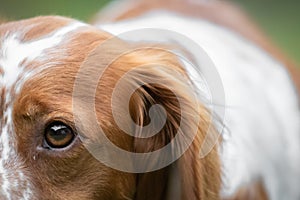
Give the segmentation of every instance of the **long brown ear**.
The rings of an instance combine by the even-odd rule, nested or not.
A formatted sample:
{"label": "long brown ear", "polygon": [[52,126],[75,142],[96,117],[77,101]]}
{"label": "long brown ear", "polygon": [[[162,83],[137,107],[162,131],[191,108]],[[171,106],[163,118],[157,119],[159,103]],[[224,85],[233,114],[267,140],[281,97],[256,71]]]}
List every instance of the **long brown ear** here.
{"label": "long brown ear", "polygon": [[[131,80],[133,84],[140,85],[135,91],[130,100],[130,115],[141,128],[135,128],[134,151],[138,153],[142,153],[157,152],[164,147],[169,144],[169,154],[163,154],[157,157],[156,161],[145,159],[145,165],[154,166],[158,166],[173,157],[176,161],[176,156],[188,145],[182,156],[175,162],[151,172],[137,174],[137,182],[135,200],[167,200],[165,199],[181,200],[219,199],[220,181],[220,166],[218,154],[216,146],[205,158],[200,158],[200,148],[202,143],[208,132],[209,128],[212,124],[210,115],[206,108],[193,96],[191,86],[186,74],[177,58],[169,53],[159,50],[148,49],[137,53],[133,56],[134,60],[129,61],[142,68],[136,67],[134,75]],[[158,120],[166,116],[166,120],[163,126],[158,133],[151,137],[145,138],[141,138],[141,134],[148,135],[151,129],[142,128],[148,125],[155,122],[155,117],[151,116],[151,108],[155,105],[159,105],[164,108],[164,112],[157,112],[155,113]],[[178,135],[182,135],[181,140],[171,143]]]}

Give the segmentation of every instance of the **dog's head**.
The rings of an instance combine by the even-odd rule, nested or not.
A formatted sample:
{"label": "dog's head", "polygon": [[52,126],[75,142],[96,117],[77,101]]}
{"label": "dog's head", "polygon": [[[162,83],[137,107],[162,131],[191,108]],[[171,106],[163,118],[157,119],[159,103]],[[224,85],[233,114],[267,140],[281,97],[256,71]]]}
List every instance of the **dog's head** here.
{"label": "dog's head", "polygon": [[[0,199],[136,199],[194,199],[217,198],[220,185],[220,177],[218,155],[215,147],[203,160],[199,158],[200,145],[211,123],[208,111],[198,102],[194,102],[188,90],[189,84],[188,78],[177,57],[166,51],[156,48],[139,48],[133,51],[130,45],[117,39],[108,45],[97,48],[113,37],[109,34],[73,20],[59,17],[41,17],[27,20],[2,24],[0,28],[0,101]],[[179,159],[171,165],[159,167],[154,171],[132,171],[121,168],[115,169],[109,163],[119,159],[109,152],[100,137],[100,130],[95,128],[89,108],[93,108],[97,121],[97,125],[108,139],[119,149],[139,154],[155,152],[170,143],[180,133],[192,141]],[[142,128],[152,123],[151,108],[155,105],[161,105],[164,109],[162,116],[166,117],[164,124],[157,134],[148,138],[137,138],[146,131]],[[160,156],[150,162],[145,155],[143,166],[151,166],[168,159]],[[95,156],[89,149],[89,141],[97,142],[97,148],[101,156]],[[99,70],[104,71],[100,78],[96,81],[89,77]],[[170,156],[177,155],[175,147],[171,145],[169,149]],[[78,72],[83,69],[81,79],[78,85]],[[120,123],[127,126],[126,130],[119,127]],[[187,116],[185,122],[180,121],[183,115]],[[83,92],[73,95],[78,88]],[[124,162],[135,162],[126,158]],[[196,124],[196,134],[192,128]],[[129,115],[122,114],[128,110]],[[200,118],[199,123],[193,119]],[[115,93],[116,101],[112,102]],[[185,128],[179,127],[185,123]],[[119,90],[115,92],[117,85]]]}

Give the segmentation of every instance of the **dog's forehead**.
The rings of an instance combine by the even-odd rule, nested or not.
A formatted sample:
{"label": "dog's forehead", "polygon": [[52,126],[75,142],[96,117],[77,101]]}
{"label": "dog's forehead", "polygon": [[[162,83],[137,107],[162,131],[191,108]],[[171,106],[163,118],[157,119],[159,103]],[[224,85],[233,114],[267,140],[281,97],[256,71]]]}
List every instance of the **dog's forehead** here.
{"label": "dog's forehead", "polygon": [[68,57],[66,47],[71,40],[72,36],[88,25],[83,23],[65,18],[59,17],[40,17],[27,20],[9,23],[0,26],[0,89],[1,101],[0,116],[2,116],[1,121],[1,127],[10,122],[7,118],[12,118],[13,108],[17,97],[21,92],[26,82],[40,75],[44,71],[53,67],[62,59]]}
{"label": "dog's forehead", "polygon": [[[59,55],[64,55],[63,50],[54,49],[65,41],[69,34],[86,25],[76,21],[69,21],[61,19],[56,19],[54,18],[52,22],[45,22],[43,21],[37,22],[36,19],[31,19],[32,23],[28,20],[10,24],[0,27],[1,36],[0,41],[0,68],[1,76],[0,81],[1,85],[7,88],[11,88],[23,80],[28,78],[38,71],[49,66],[50,65],[39,66],[38,69],[33,69],[29,67],[28,63],[33,62],[50,62],[50,59],[53,58],[53,54],[48,55],[51,50],[61,51]],[[45,33],[44,27],[47,31]],[[47,25],[49,25],[47,29]]]}

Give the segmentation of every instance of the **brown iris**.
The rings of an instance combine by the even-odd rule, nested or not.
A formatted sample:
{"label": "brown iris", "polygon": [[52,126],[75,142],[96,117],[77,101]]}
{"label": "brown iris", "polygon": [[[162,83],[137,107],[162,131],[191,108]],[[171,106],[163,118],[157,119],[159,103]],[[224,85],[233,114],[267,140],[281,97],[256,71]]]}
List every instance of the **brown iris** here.
{"label": "brown iris", "polygon": [[47,127],[45,130],[45,141],[48,147],[49,146],[51,148],[62,148],[66,147],[71,144],[75,136],[72,129],[68,126],[61,122],[54,122],[47,126]]}

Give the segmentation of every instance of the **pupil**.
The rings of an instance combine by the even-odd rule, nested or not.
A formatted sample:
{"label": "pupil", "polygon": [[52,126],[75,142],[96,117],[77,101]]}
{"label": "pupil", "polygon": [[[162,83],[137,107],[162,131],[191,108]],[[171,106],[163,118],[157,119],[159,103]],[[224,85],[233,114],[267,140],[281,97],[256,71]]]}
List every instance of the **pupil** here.
{"label": "pupil", "polygon": [[57,126],[55,126],[51,127],[50,136],[54,138],[56,140],[62,140],[70,133],[69,129],[65,126],[61,125]]}

